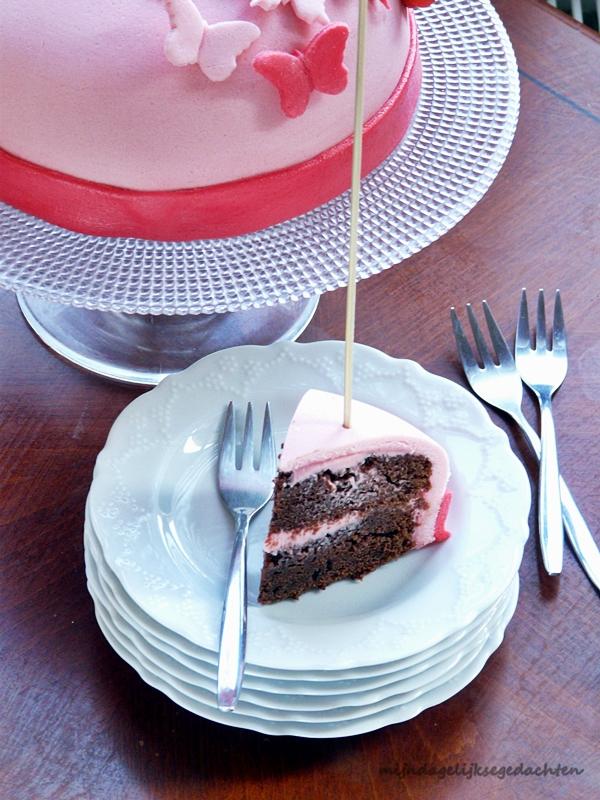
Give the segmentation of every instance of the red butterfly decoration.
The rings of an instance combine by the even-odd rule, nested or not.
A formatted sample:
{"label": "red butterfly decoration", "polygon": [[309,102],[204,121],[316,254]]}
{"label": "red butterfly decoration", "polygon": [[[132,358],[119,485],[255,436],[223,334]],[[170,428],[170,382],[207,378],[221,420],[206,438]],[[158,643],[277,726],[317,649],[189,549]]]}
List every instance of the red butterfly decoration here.
{"label": "red butterfly decoration", "polygon": [[340,93],[346,88],[348,80],[348,71],[343,62],[344,52],[349,33],[348,27],[344,24],[330,24],[319,31],[302,51],[296,50],[291,53],[279,51],[263,51],[256,56],[253,61],[254,68],[277,88],[280,96],[281,107],[285,115],[292,118],[304,113],[313,90],[332,95]]}

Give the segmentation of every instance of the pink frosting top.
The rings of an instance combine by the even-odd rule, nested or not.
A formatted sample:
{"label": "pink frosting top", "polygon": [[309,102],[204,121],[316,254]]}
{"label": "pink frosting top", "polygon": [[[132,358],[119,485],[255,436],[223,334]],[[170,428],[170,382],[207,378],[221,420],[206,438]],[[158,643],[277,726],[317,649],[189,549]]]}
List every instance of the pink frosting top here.
{"label": "pink frosting top", "polygon": [[[421,547],[436,540],[436,522],[441,503],[445,495],[450,473],[448,457],[441,445],[406,421],[384,410],[356,400],[352,404],[352,426],[348,429],[343,427],[343,396],[318,390],[309,390],[302,398],[292,419],[280,457],[279,467],[282,472],[292,472],[292,482],[302,480],[324,469],[339,471],[358,464],[370,455],[418,454],[427,457],[432,463],[431,489],[423,496],[429,508],[419,512],[419,524],[415,531],[415,547]],[[283,548],[286,531],[277,535],[277,545]],[[314,530],[306,533],[311,538],[322,534]]]}
{"label": "pink frosting top", "polygon": [[[283,115],[277,88],[253,67],[255,56],[265,51],[291,52],[305,48],[322,28],[322,19],[308,25],[300,16],[310,20],[323,4],[304,2],[250,4],[249,0],[194,0],[205,22],[193,21],[174,40],[165,0],[27,0],[2,0],[0,30],[0,147],[23,159],[87,180],[138,190],[157,190],[199,187],[222,183],[294,165],[332,147],[352,132],[357,15],[356,0],[328,0],[324,5],[332,22],[348,26],[349,36],[343,58],[349,69],[348,87],[336,95],[312,91],[303,114],[293,119]],[[406,9],[401,3],[369,3],[365,117],[370,117],[385,103],[397,85],[407,57],[410,36]],[[222,61],[224,42],[232,49],[227,62]]]}

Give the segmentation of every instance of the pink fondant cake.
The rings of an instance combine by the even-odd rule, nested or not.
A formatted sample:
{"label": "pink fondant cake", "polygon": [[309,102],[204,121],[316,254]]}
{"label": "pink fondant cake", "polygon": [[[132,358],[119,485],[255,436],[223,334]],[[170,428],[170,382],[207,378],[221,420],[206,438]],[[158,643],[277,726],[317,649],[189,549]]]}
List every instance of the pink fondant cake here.
{"label": "pink fondant cake", "polygon": [[[98,235],[128,235],[160,239],[188,239],[228,235],[255,230],[301,213],[331,198],[349,186],[357,26],[357,0],[63,0],[59,2],[3,0],[0,33],[0,200],[69,228]],[[412,6],[427,4],[432,0],[370,0],[368,17],[365,89],[365,171],[371,170],[392,151],[407,129],[417,101],[421,75]]]}
{"label": "pink fondant cake", "polygon": [[352,427],[343,428],[343,396],[312,390],[304,395],[293,417],[280,457],[271,523],[265,542],[259,601],[266,603],[297,597],[310,589],[323,588],[343,578],[359,578],[408,551],[448,538],[445,521],[451,499],[447,489],[449,474],[448,456],[440,445],[410,424],[394,415],[365,403],[352,401]]}

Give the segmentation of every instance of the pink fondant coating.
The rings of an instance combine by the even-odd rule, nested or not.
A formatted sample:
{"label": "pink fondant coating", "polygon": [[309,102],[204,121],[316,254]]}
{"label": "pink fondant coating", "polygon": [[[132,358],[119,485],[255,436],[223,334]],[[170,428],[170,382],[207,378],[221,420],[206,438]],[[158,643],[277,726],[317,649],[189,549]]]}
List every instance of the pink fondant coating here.
{"label": "pink fondant coating", "polygon": [[[427,457],[432,463],[431,489],[424,495],[428,508],[419,512],[419,522],[414,535],[415,547],[422,547],[436,540],[436,524],[440,507],[446,491],[450,473],[447,453],[438,443],[406,421],[382,409],[356,400],[352,401],[351,428],[343,428],[343,396],[317,390],[309,390],[302,398],[293,416],[279,460],[279,471],[290,472],[292,482],[303,480],[325,468],[337,472],[357,465],[370,455],[418,454]],[[443,529],[444,516],[437,530],[438,536]]]}
{"label": "pink fondant coating", "polygon": [[[251,67],[254,57],[263,50],[291,51],[304,48],[321,27],[319,22],[310,25],[297,17],[291,5],[265,11],[246,0],[204,0],[198,5],[209,24],[235,20],[250,22],[262,33],[237,59],[237,68],[225,81],[212,81],[194,64],[177,68],[166,59],[164,47],[171,26],[164,0],[61,0],[60,5],[42,0],[3,0],[0,30],[0,147],[23,159],[68,175],[118,187],[146,190],[180,189],[219,184],[287,167],[311,158],[341,141],[353,131],[354,77],[351,67],[347,89],[334,96],[314,92],[305,113],[293,120],[282,114],[274,87]],[[380,3],[370,3],[368,21],[365,119],[371,116],[388,100],[399,80],[409,47],[408,12],[400,2],[393,2],[389,10]],[[351,29],[344,57],[349,67],[355,63],[357,12],[356,0],[328,0],[326,6],[332,22],[345,24]]]}

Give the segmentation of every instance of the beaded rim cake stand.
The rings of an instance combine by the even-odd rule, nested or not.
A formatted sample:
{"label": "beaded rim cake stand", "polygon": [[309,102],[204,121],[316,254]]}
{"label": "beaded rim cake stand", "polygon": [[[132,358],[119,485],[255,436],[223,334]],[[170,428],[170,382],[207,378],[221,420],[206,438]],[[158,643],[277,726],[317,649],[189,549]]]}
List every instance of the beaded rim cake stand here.
{"label": "beaded rim cake stand", "polygon": [[[213,350],[234,345],[296,338],[312,318],[320,294],[346,284],[349,219],[349,191],[313,211],[262,231],[234,238],[180,242],[98,237],[68,231],[0,203],[0,286],[17,292],[23,313],[38,335],[63,357],[98,374],[128,382],[151,384]],[[417,13],[423,73],[421,98],[411,129],[395,152],[363,181],[359,278],[366,278],[400,262],[442,236],[467,214],[486,192],[505,160],[515,132],[519,103],[519,82],[515,58],[508,36],[489,0],[442,0]]]}

